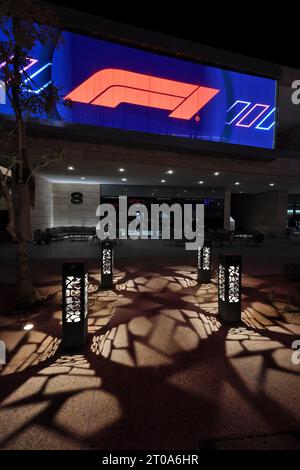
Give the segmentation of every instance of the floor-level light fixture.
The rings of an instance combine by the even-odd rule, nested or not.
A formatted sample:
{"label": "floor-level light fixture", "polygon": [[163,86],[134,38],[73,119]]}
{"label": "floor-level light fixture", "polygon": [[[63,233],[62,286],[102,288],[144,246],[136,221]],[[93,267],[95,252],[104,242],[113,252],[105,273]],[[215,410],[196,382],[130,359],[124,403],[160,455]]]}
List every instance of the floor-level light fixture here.
{"label": "floor-level light fixture", "polygon": [[110,240],[103,240],[101,243],[101,287],[105,289],[109,289],[113,287],[113,242]]}
{"label": "floor-level light fixture", "polygon": [[209,283],[211,279],[211,243],[208,241],[204,242],[204,243],[202,248],[198,249],[197,258],[198,256],[197,261],[198,281],[201,283]]}
{"label": "floor-level light fixture", "polygon": [[62,284],[63,304],[63,321],[62,344],[65,349],[77,349],[82,347],[86,343],[87,329],[88,297],[88,274],[86,264],[85,262],[63,262]]}
{"label": "floor-level light fixture", "polygon": [[241,319],[241,255],[231,255],[219,254],[218,279],[218,303],[219,313],[222,319],[227,322],[239,322]]}

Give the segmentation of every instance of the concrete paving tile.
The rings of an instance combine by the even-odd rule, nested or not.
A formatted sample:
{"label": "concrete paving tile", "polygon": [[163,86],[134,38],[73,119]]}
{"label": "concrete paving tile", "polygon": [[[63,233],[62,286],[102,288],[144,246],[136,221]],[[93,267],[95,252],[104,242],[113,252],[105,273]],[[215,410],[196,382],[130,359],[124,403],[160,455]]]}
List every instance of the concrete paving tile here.
{"label": "concrete paving tile", "polygon": [[149,340],[149,345],[159,351],[164,352],[168,354],[172,354],[172,351],[176,348],[173,341],[173,337],[175,325],[175,321],[169,317],[162,315],[156,316],[154,327],[151,336]]}
{"label": "concrete paving tile", "polygon": [[172,364],[172,359],[162,353],[159,352],[153,348],[143,344],[135,340],[134,346],[136,358],[136,362],[138,367],[156,367],[164,365]]}
{"label": "concrete paving tile", "polygon": [[193,330],[188,327],[182,326],[177,326],[175,329],[174,336],[174,340],[177,344],[179,346],[179,350],[184,351],[191,351],[197,348],[199,342],[199,338],[197,334]]}
{"label": "concrete paving tile", "polygon": [[[17,349],[6,367],[7,375],[0,375],[0,431],[0,448],[22,449],[77,449],[100,448],[105,444],[109,448],[121,443],[124,448],[142,447],[147,443],[155,448],[163,443],[166,447],[187,448],[203,439],[211,439],[221,448],[227,445],[228,438],[235,436],[233,446],[243,445],[245,432],[255,435],[297,428],[300,422],[298,365],[293,364],[291,358],[293,351],[285,342],[300,338],[300,326],[297,315],[276,310],[269,303],[269,286],[259,291],[259,286],[268,282],[264,279],[246,277],[251,291],[244,296],[248,306],[243,313],[243,319],[249,326],[230,328],[220,323],[217,313],[217,287],[212,284],[205,286],[189,286],[194,274],[192,266],[179,266],[166,265],[155,273],[143,266],[120,267],[120,276],[135,277],[132,284],[133,291],[105,292],[92,301],[89,323],[89,338],[87,347],[78,354],[57,356],[44,367],[39,362],[51,349],[52,339],[58,339],[50,328],[60,328],[61,312],[57,305],[59,296],[55,297],[54,304],[40,316],[41,328],[34,331],[32,335],[19,331],[4,331],[11,351]],[[264,443],[258,437],[253,447],[280,446],[279,441],[271,438]],[[287,447],[296,445],[291,433],[285,440]],[[103,333],[93,334],[109,321]],[[25,339],[23,351],[17,346]],[[24,371],[12,373],[23,366]],[[275,301],[282,302],[280,294]],[[282,337],[284,344],[276,339]],[[136,291],[145,288],[147,292]],[[192,300],[195,310],[189,304]]]}
{"label": "concrete paving tile", "polygon": [[119,348],[127,348],[129,344],[128,338],[127,327],[126,325],[122,325],[122,324],[117,327],[117,329],[116,334],[113,343],[114,347]]}
{"label": "concrete paving tile", "polygon": [[283,346],[280,342],[268,340],[264,341],[248,340],[244,340],[243,342],[243,346],[249,351],[265,351],[271,349],[281,348]]}
{"label": "concrete paving tile", "polygon": [[198,335],[200,339],[204,339],[208,337],[208,335],[203,323],[199,318],[190,318],[189,320],[192,326]]}
{"label": "concrete paving tile", "polygon": [[138,317],[131,320],[128,326],[128,330],[134,335],[139,336],[147,336],[153,327],[153,323],[145,317],[141,316],[142,317]]}
{"label": "concrete paving tile", "polygon": [[173,319],[181,322],[185,322],[185,318],[184,317],[180,311],[181,310],[176,309],[168,310],[169,309],[165,309],[161,311],[161,313],[168,316],[169,317]]}
{"label": "concrete paving tile", "polygon": [[[16,407],[5,407],[1,406],[0,431],[0,449],[10,448],[14,441],[20,439],[18,448],[26,450],[26,442],[28,442],[28,428],[30,428],[30,423],[33,423],[42,412],[46,410],[50,403],[50,402],[45,399],[37,403],[21,404]],[[23,437],[19,434],[23,434]]]}
{"label": "concrete paving tile", "polygon": [[84,443],[65,435],[56,428],[52,429],[48,424],[48,427],[36,424],[33,424],[28,426],[24,429],[12,436],[10,440],[2,446],[0,442],[0,448],[4,450],[62,450],[60,449],[69,450],[81,450],[85,449]]}

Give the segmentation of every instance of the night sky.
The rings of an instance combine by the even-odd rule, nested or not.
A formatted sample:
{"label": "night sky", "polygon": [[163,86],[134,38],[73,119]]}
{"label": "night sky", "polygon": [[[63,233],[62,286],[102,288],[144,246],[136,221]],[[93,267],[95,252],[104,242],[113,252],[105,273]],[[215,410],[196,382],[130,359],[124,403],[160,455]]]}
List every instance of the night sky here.
{"label": "night sky", "polygon": [[[114,20],[194,41],[202,44],[224,49],[300,69],[300,15],[290,7],[284,10],[283,5],[275,2],[267,2],[262,0],[258,2],[221,2],[214,1],[206,2],[181,2],[148,2],[144,0],[139,3],[126,1],[122,3],[118,2],[91,1],[87,0],[77,4],[75,9]],[[71,8],[75,2],[59,0],[50,2]]]}

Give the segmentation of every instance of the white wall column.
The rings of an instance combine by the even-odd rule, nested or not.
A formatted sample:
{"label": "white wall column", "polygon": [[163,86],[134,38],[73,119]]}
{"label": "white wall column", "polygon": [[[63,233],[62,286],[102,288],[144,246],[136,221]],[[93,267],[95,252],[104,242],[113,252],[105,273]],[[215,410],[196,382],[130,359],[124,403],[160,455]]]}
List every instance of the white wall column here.
{"label": "white wall column", "polygon": [[[100,203],[100,184],[88,184],[66,183],[53,183],[53,226],[95,226],[99,220],[96,216],[96,210]],[[74,199],[74,193],[79,193],[82,195],[77,200],[78,204]]]}
{"label": "white wall column", "polygon": [[31,216],[32,232],[38,229],[42,230],[53,226],[53,187],[52,183],[44,179],[37,176],[35,179],[35,191],[34,206],[31,212]]}

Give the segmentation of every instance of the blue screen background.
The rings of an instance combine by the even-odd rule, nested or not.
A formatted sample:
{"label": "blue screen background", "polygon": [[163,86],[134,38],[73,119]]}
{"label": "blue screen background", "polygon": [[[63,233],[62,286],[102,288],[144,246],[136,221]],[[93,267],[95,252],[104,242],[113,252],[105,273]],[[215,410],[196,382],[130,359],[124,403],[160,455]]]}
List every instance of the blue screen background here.
{"label": "blue screen background", "polygon": [[[108,68],[117,68],[167,79],[220,89],[219,93],[199,111],[199,121],[194,117],[188,120],[169,118],[170,111],[123,103],[114,108],[74,102],[71,108],[59,104],[49,124],[57,125],[59,120],[61,126],[72,124],[80,124],[143,132],[194,139],[267,148],[274,148],[274,112],[267,116],[276,107],[276,80],[246,74],[191,62],[157,54],[65,31],[61,35],[61,40],[58,45],[51,43],[44,46],[38,45],[31,52],[30,56],[39,61],[27,71],[33,74],[45,65],[50,64],[34,77],[34,85],[37,91],[51,81],[58,87],[60,95],[65,96],[96,72]],[[264,104],[270,107],[251,127],[239,127],[235,125],[254,104]],[[252,105],[231,124],[225,124],[234,118],[234,110],[240,111],[244,106],[239,102],[234,109],[228,110],[237,101],[248,102]],[[12,115],[12,111],[8,103],[0,105],[0,114]],[[266,117],[259,129],[255,127]]]}

